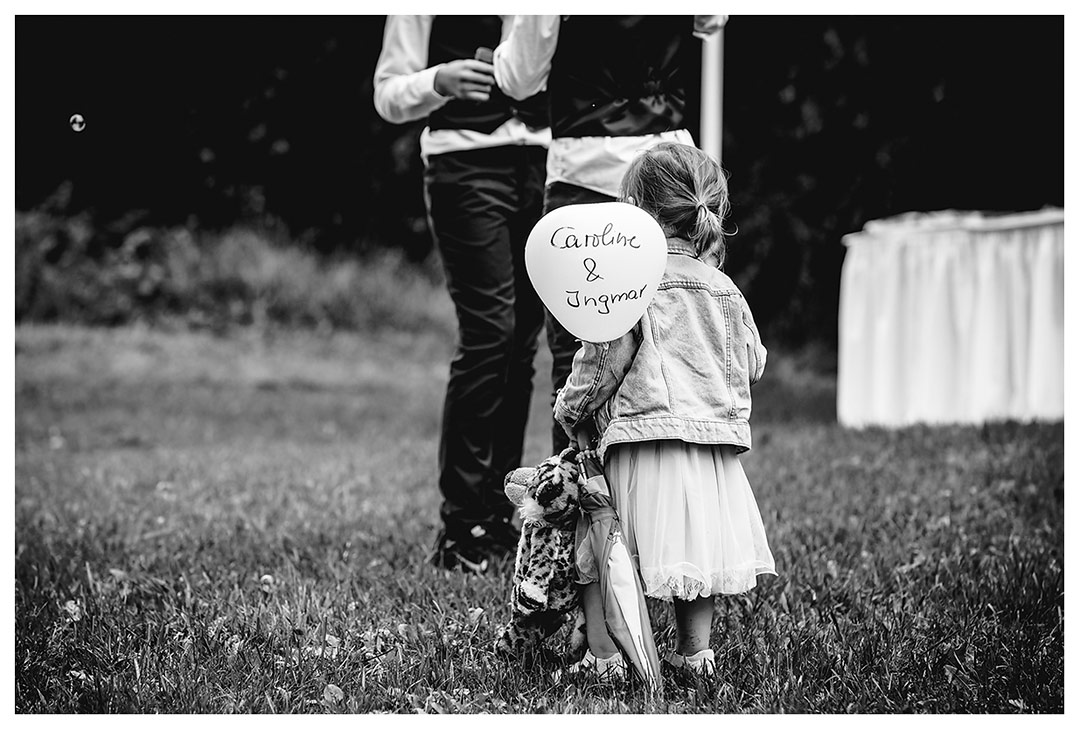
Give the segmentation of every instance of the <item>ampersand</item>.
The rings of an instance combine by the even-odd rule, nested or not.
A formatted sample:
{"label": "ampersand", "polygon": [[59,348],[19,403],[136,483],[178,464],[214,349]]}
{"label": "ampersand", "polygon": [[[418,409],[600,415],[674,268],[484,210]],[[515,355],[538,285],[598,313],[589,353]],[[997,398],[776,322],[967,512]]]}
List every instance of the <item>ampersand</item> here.
{"label": "ampersand", "polygon": [[596,273],[596,261],[592,258],[585,258],[582,263],[586,269],[587,273],[586,281],[589,282],[595,281],[598,279],[603,279],[604,277]]}

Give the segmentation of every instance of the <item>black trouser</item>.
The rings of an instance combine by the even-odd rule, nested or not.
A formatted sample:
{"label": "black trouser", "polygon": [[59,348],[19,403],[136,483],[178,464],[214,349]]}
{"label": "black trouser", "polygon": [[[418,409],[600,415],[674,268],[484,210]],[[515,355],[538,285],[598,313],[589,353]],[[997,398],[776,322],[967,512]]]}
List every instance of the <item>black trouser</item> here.
{"label": "black trouser", "polygon": [[514,508],[502,490],[505,473],[520,466],[534,372],[533,362],[543,318],[543,307],[526,274],[523,255],[526,238],[542,211],[546,150],[535,146],[504,146],[496,148],[448,153],[430,157],[425,174],[425,191],[430,226],[444,265],[449,293],[456,309],[459,331],[457,350],[450,367],[438,456],[439,487],[444,499],[440,511],[447,537],[468,542],[470,528],[508,521]]}
{"label": "black trouser", "polygon": [[[552,355],[552,381],[553,387],[551,401],[553,408],[556,394],[565,384],[571,370],[574,356],[581,342],[565,329],[548,311],[545,322],[548,345]],[[557,182],[547,186],[544,198],[544,214],[566,205],[616,201],[615,197],[563,182]],[[553,453],[557,454],[569,445],[569,438],[561,426],[553,420],[552,435]]]}

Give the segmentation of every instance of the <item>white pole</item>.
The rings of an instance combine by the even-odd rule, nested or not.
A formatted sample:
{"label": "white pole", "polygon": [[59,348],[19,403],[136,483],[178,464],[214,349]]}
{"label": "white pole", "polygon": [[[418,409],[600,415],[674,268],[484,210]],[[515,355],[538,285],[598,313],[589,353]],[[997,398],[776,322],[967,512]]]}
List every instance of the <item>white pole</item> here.
{"label": "white pole", "polygon": [[701,146],[704,151],[718,161],[722,161],[723,95],[723,62],[724,30],[722,26],[717,32],[704,40],[702,46],[701,103]]}

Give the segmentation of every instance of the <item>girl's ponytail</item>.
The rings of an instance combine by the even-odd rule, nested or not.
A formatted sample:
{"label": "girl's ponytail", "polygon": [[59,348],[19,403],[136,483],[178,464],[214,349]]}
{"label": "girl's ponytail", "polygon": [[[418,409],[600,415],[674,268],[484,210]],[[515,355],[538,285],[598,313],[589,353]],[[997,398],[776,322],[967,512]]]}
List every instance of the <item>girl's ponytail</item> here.
{"label": "girl's ponytail", "polygon": [[729,209],[726,175],[717,162],[696,147],[670,142],[665,142],[647,150],[634,160],[623,179],[621,197],[631,201],[655,217],[667,236],[682,238],[693,244],[698,258],[720,267],[725,259],[725,248],[723,222]]}
{"label": "girl's ponytail", "polygon": [[714,264],[718,268],[723,266],[726,250],[724,239],[725,234],[720,216],[708,207],[706,203],[699,201],[697,205],[696,218],[688,237],[698,253],[699,258]]}

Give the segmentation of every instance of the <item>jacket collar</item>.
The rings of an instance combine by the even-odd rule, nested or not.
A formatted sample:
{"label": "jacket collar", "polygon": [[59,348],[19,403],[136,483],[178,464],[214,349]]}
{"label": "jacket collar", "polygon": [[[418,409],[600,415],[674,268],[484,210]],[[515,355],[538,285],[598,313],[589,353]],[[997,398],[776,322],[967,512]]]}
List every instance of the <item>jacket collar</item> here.
{"label": "jacket collar", "polygon": [[684,239],[676,237],[672,237],[667,239],[668,254],[684,255],[696,258],[697,254],[695,247],[689,242]]}

